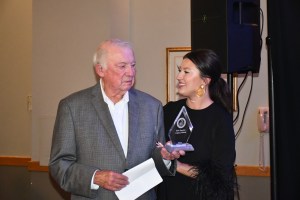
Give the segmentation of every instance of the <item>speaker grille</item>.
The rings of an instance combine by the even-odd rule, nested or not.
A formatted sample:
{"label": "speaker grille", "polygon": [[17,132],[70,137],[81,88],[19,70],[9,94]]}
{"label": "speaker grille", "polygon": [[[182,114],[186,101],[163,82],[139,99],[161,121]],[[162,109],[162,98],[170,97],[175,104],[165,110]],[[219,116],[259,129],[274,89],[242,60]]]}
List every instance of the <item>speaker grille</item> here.
{"label": "speaker grille", "polygon": [[222,73],[243,73],[248,71],[259,72],[260,62],[260,4],[259,0],[245,1],[244,2],[238,1],[212,0],[208,1],[204,0],[191,0],[191,44],[192,50],[202,48],[206,48],[214,50],[219,55],[223,68]]}

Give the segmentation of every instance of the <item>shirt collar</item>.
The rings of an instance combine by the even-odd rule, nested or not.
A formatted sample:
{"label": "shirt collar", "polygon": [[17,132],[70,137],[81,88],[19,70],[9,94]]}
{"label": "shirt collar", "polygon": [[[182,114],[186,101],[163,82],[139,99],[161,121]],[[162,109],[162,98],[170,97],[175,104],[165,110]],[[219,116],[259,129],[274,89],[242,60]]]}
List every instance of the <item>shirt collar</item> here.
{"label": "shirt collar", "polygon": [[[109,99],[104,90],[102,85],[102,81],[100,78],[100,86],[104,101],[108,104],[111,103],[109,104],[113,104],[113,102]],[[124,94],[123,98],[117,103],[128,103],[129,101],[129,95],[128,91]]]}

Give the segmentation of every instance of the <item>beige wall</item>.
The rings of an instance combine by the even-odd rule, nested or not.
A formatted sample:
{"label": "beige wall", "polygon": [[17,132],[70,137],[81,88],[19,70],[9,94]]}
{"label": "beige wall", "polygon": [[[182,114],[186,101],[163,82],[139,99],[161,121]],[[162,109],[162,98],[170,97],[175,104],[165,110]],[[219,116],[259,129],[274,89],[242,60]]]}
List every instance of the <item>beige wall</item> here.
{"label": "beige wall", "polygon": [[0,0],[0,71],[1,71],[0,86],[0,155],[19,156],[27,156],[31,154],[31,113],[27,109],[27,95],[31,94],[32,87],[31,83],[32,77],[31,71],[32,61],[32,11],[31,0]]}
{"label": "beige wall", "polygon": [[[138,71],[136,87],[153,95],[165,103],[166,97],[166,80],[165,51],[166,47],[190,46],[190,19],[189,0],[154,0],[150,1],[142,0],[91,0],[87,1],[77,0],[0,0],[0,67],[1,71],[0,86],[0,156],[26,156],[47,166],[52,134],[52,130],[58,102],[63,97],[75,91],[88,87],[96,82],[92,67],[92,55],[97,45],[101,40],[111,37],[118,37],[131,41],[136,51],[137,67]],[[259,148],[261,139],[256,124],[257,106],[268,106],[267,65],[266,49],[264,44],[262,54],[262,62],[260,73],[254,78],[252,95],[250,100],[241,134],[236,143],[237,147],[237,165],[259,165]],[[0,166],[0,179],[5,180],[9,189],[0,190],[0,198],[7,199],[21,194],[29,199],[66,199],[65,195],[49,177],[47,173],[31,172],[26,168]],[[270,179],[266,177],[239,177],[241,199],[270,199]],[[242,110],[246,103],[250,86],[249,76],[240,96],[240,103]],[[268,134],[263,137],[266,165],[269,165],[269,149]],[[33,112],[28,111],[26,98],[31,93],[33,97]],[[261,6],[266,15],[266,0],[261,0]],[[263,37],[265,44],[266,30],[265,26]],[[239,77],[238,84],[242,81],[243,77]],[[237,131],[241,119],[235,127]]]}
{"label": "beige wall", "polygon": [[[87,3],[80,0],[32,0],[33,26],[31,26],[31,1],[11,0],[1,0],[0,6],[1,12],[0,19],[1,27],[8,27],[0,31],[1,41],[1,72],[3,76],[1,80],[1,126],[0,155],[26,155],[46,165],[48,161],[52,130],[58,102],[63,97],[75,91],[91,86],[96,82],[92,67],[92,55],[97,45],[100,41],[110,37],[118,37],[129,40],[133,43],[136,52],[137,66],[137,79],[136,88],[146,91],[166,103],[166,78],[165,51],[166,47],[190,46],[190,15],[189,0],[154,0],[150,1],[136,0],[128,0],[120,2],[116,0],[91,0]],[[268,106],[267,65],[266,49],[264,45],[262,53],[262,63],[259,74],[254,77],[252,96],[250,100],[241,134],[237,140],[237,165],[259,165],[259,150],[261,139],[257,130],[256,119],[258,106]],[[251,79],[249,76],[239,98],[242,111],[249,93]],[[265,164],[269,166],[269,148],[268,135],[264,135]],[[26,97],[29,93],[33,95],[33,113],[27,112]],[[266,15],[266,0],[261,0],[261,6]],[[263,40],[266,36],[266,26],[263,33]],[[238,84],[242,81],[243,77],[239,77]],[[240,119],[235,128],[239,128]],[[32,126],[29,125],[32,116]],[[32,64],[31,61],[31,48],[32,50]]]}

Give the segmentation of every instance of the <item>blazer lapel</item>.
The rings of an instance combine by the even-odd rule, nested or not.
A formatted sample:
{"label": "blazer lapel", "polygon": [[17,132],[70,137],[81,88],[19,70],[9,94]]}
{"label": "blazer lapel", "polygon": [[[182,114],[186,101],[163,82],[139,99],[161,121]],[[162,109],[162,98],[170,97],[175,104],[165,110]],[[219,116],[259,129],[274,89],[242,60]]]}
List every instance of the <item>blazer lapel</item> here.
{"label": "blazer lapel", "polygon": [[92,95],[92,103],[94,106],[97,112],[99,118],[102,123],[101,123],[105,128],[109,137],[111,138],[112,142],[119,153],[121,157],[121,158],[125,159],[125,157],[119,138],[116,130],[108,107],[106,103],[104,102],[99,83],[93,88]]}
{"label": "blazer lapel", "polygon": [[140,105],[136,96],[136,92],[135,94],[134,90],[130,90],[129,93],[129,100],[128,111],[129,119],[128,146],[128,151],[127,155],[132,156],[133,154],[133,157],[136,153],[135,151],[140,148],[138,143],[139,139],[137,139],[139,136],[138,129],[139,125],[138,120],[139,122],[139,107]]}

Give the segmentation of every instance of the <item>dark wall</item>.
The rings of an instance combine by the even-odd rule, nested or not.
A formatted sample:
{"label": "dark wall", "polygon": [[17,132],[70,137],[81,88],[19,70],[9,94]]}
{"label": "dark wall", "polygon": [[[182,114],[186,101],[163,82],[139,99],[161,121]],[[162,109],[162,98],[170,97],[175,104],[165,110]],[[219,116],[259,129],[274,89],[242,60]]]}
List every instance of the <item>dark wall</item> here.
{"label": "dark wall", "polygon": [[[54,183],[46,172],[29,172],[26,167],[12,167],[0,166],[0,178],[1,182],[0,189],[0,199],[15,200],[57,200],[66,200],[70,199],[69,194],[63,191]],[[240,185],[240,194],[241,200],[270,200],[270,177],[251,177],[241,176],[237,178]]]}
{"label": "dark wall", "polygon": [[7,200],[65,200],[70,199],[70,195],[59,188],[56,183],[54,183],[47,172],[32,172],[28,171],[27,167],[18,167],[4,166],[0,166],[0,178],[1,182],[0,187],[0,199]]}
{"label": "dark wall", "polygon": [[1,182],[0,187],[0,199],[7,199],[11,200],[24,199],[30,199],[30,174],[27,169],[28,168],[22,167],[4,167],[0,166],[0,178]]}

